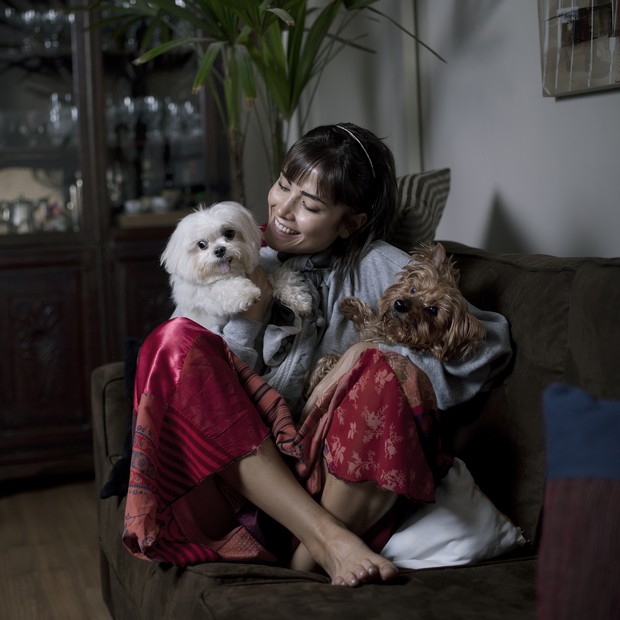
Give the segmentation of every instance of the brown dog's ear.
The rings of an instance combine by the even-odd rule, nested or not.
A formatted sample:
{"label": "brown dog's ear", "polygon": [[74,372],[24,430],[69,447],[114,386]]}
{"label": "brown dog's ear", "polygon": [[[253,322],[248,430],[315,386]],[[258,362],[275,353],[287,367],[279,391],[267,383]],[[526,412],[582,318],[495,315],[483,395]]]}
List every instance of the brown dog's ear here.
{"label": "brown dog's ear", "polygon": [[430,251],[430,259],[436,268],[441,271],[443,265],[446,259],[446,252],[444,247],[441,243],[437,243]]}
{"label": "brown dog's ear", "polygon": [[433,246],[429,246],[429,259],[438,271],[441,277],[450,280],[455,286],[458,284],[459,274],[451,258],[448,257],[444,246],[440,243],[437,243]]}

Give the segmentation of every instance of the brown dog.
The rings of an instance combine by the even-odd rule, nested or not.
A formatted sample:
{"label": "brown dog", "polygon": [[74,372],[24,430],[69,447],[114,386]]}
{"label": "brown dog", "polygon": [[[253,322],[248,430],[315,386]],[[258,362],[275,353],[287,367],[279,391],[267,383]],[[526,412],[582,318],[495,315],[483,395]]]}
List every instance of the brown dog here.
{"label": "brown dog", "polygon": [[[364,341],[406,346],[413,350],[427,351],[442,361],[449,361],[456,358],[464,359],[471,355],[485,335],[485,327],[469,311],[468,306],[458,287],[458,274],[444,247],[440,243],[421,245],[411,253],[411,259],[400,274],[398,281],[387,288],[380,300],[376,311],[364,302],[354,297],[346,297],[341,300],[339,307],[344,316],[354,322]],[[340,358],[336,355],[326,355],[319,360],[308,381],[308,395]]]}

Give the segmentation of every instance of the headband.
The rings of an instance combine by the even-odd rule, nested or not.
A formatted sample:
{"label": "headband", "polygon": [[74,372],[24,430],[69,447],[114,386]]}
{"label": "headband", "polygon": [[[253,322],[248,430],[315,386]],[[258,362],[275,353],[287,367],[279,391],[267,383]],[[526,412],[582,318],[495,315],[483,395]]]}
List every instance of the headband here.
{"label": "headband", "polygon": [[336,125],[336,127],[348,133],[359,145],[364,152],[367,158],[370,165],[373,178],[375,177],[375,173],[373,164],[369,154],[363,144],[357,136],[353,134],[350,130],[345,127],[341,125]]}

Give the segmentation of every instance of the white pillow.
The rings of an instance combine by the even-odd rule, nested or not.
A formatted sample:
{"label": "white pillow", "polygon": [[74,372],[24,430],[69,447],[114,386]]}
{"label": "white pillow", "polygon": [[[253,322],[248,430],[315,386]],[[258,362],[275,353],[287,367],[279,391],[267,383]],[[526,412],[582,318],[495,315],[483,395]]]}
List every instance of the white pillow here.
{"label": "white pillow", "polygon": [[434,504],[425,505],[416,510],[391,537],[381,553],[400,567],[417,569],[443,566],[460,565],[492,558],[512,550],[526,543],[523,533],[502,513],[492,503],[476,485],[474,479],[462,460],[455,458],[452,467],[436,489],[436,500]]}

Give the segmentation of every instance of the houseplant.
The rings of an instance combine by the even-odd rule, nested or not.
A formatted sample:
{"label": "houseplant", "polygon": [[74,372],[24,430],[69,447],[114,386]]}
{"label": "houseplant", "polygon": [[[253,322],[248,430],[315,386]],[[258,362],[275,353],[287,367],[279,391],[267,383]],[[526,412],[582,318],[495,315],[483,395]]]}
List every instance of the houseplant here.
{"label": "houseplant", "polygon": [[[351,20],[363,12],[391,22],[398,28],[417,40],[415,36],[373,6],[378,0],[332,0],[328,2],[312,3],[305,0],[149,0],[96,0],[89,8],[101,9],[103,17],[97,25],[114,23],[121,29],[141,21],[144,27],[139,56],[134,62],[140,64],[177,49],[190,47],[197,56],[197,68],[193,86],[194,92],[207,85],[211,90],[226,128],[231,159],[232,191],[234,197],[241,202],[245,200],[243,162],[243,154],[249,115],[258,113],[272,173],[277,175],[288,142],[291,123],[294,117],[303,132],[307,110],[324,69],[345,45],[369,52],[357,39],[347,38],[346,29]],[[155,32],[159,40],[154,44]]]}

